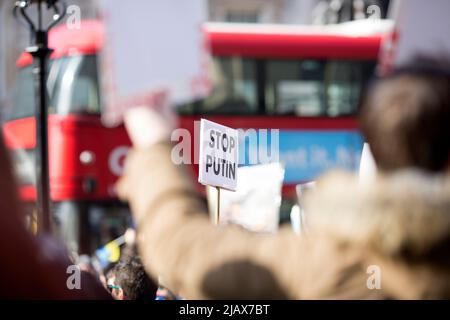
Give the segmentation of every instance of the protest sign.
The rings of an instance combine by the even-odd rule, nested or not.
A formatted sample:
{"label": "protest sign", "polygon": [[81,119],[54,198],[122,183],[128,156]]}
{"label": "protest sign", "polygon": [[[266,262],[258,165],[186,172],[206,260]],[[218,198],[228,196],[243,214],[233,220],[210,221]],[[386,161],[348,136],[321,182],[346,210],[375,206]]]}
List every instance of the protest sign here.
{"label": "protest sign", "polygon": [[238,160],[238,131],[233,129],[201,118],[200,127],[200,144],[199,167],[199,177],[198,181],[203,184],[233,191],[236,191]]}
{"label": "protest sign", "polygon": [[[237,224],[248,230],[255,232],[268,232],[272,233],[278,231],[280,216],[281,194],[284,175],[284,167],[279,163],[270,163],[268,164],[256,165],[240,167],[238,173],[238,180],[235,192],[230,192],[224,189],[221,193],[221,204],[220,225],[233,224]],[[209,208],[212,214],[215,210],[215,206],[217,193],[211,188],[207,188],[207,195]]]}
{"label": "protest sign", "polygon": [[380,71],[383,73],[389,72],[391,69],[408,63],[416,57],[433,57],[443,59],[450,56],[450,39],[447,32],[442,32],[442,30],[450,30],[450,19],[448,19],[448,12],[450,12],[450,2],[447,0],[435,0],[431,6],[429,2],[418,0],[399,0],[392,3],[389,12],[389,17],[395,21],[394,30],[384,37],[380,51]]}
{"label": "protest sign", "polygon": [[130,107],[139,106],[161,107],[161,103],[174,105],[201,98],[208,94],[210,87],[207,70],[210,57],[205,34],[202,30],[202,24],[207,20],[207,5],[205,0],[180,1],[176,0],[136,0],[132,1],[112,0],[102,0],[101,5],[105,29],[103,49],[100,54],[100,72],[104,110],[102,117],[105,124],[116,125],[122,121],[124,112]]}

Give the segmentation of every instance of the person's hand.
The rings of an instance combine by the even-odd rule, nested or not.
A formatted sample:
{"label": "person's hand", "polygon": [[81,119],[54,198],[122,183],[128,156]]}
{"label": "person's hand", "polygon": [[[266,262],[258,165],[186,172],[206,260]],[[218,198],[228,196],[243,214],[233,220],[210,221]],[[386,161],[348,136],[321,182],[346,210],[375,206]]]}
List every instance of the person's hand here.
{"label": "person's hand", "polygon": [[130,246],[134,245],[136,241],[136,231],[134,229],[130,228],[128,228],[125,233],[124,235],[125,241],[126,244]]}
{"label": "person's hand", "polygon": [[161,104],[161,106],[155,107],[140,106],[131,108],[125,113],[124,120],[125,126],[132,142],[135,148],[142,149],[147,148],[159,142],[165,141],[169,141],[171,133],[175,127],[176,123],[176,116],[171,107],[167,104]]}

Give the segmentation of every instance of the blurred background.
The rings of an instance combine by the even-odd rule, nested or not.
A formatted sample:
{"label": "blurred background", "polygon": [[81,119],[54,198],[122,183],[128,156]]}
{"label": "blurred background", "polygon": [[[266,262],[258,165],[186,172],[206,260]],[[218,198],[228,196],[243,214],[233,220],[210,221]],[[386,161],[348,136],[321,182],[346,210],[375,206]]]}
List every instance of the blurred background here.
{"label": "blurred background", "polygon": [[[255,23],[300,24],[313,24],[317,25],[343,22],[368,17],[367,8],[371,5],[377,5],[381,9],[379,17],[385,19],[390,1],[386,0],[243,0],[208,0],[209,14],[209,21],[214,22]],[[11,14],[14,0],[0,0],[0,70],[0,100],[4,106],[8,99],[8,92],[14,85],[16,74],[15,62],[18,56],[29,43],[30,36],[29,31],[18,23]],[[85,20],[99,18],[100,16],[98,0],[72,0],[69,5],[75,5],[81,8],[81,18]]]}
{"label": "blurred background", "polygon": [[[208,0],[208,22],[205,29],[211,43],[213,59],[211,71],[214,88],[209,96],[204,99],[177,107],[181,126],[194,133],[193,122],[202,117],[236,128],[253,129],[279,129],[280,160],[284,167],[284,180],[280,185],[277,217],[281,223],[289,222],[292,208],[297,202],[296,186],[311,181],[328,169],[336,167],[357,171],[363,143],[355,116],[361,92],[375,73],[382,39],[390,31],[389,8],[396,1],[382,0]],[[100,121],[101,102],[96,55],[102,46],[99,2],[92,0],[68,0],[67,22],[54,29],[50,36],[50,46],[56,50],[50,61],[47,88],[49,95],[49,133],[50,173],[55,231],[73,253],[92,254],[115,239],[119,239],[132,224],[128,207],[116,199],[113,185],[122,172],[124,158],[131,145],[123,127],[105,128]],[[30,43],[30,31],[12,16],[13,0],[0,0],[0,108],[6,144],[10,148],[21,186],[20,193],[27,211],[30,228],[34,229],[35,191],[33,122],[34,98],[31,58],[22,52]],[[245,162],[249,162],[252,150],[261,142],[257,136],[255,141],[243,141]],[[194,174],[199,170],[193,165]]]}

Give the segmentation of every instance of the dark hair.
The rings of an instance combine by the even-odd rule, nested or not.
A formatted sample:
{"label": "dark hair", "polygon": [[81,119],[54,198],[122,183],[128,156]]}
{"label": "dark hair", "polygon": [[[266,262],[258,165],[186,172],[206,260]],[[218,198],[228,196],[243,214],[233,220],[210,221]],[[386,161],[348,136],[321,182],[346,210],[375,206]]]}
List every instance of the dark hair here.
{"label": "dark hair", "polygon": [[360,123],[362,132],[370,146],[377,165],[382,171],[390,171],[408,167],[415,167],[434,172],[445,170],[449,166],[450,144],[450,69],[447,62],[422,57],[378,80],[371,88],[363,99],[360,109]]}
{"label": "dark hair", "polygon": [[116,265],[114,269],[115,280],[115,284],[119,285],[122,288],[125,298],[131,300],[153,300],[156,296],[157,286],[146,273],[143,265],[139,256],[130,256]]}

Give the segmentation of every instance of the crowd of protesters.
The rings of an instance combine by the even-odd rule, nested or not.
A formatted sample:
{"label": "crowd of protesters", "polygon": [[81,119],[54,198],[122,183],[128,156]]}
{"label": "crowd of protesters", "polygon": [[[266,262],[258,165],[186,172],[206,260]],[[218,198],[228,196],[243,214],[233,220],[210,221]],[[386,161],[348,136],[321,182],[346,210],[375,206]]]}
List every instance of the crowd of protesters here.
{"label": "crowd of protesters", "polygon": [[[105,284],[88,272],[83,272],[82,290],[67,290],[65,270],[70,261],[62,248],[49,238],[37,238],[27,233],[21,220],[15,185],[5,148],[1,146],[0,217],[0,298],[31,298],[154,299],[157,291],[158,278],[163,278],[165,286],[178,295],[190,299],[403,299],[450,298],[450,180],[448,173],[450,165],[450,67],[446,63],[428,59],[418,59],[375,81],[362,100],[360,111],[361,130],[371,149],[379,171],[372,182],[363,184],[351,173],[329,173],[317,180],[316,188],[306,200],[308,232],[299,236],[289,228],[282,228],[275,234],[257,234],[234,226],[218,227],[211,224],[205,204],[186,168],[171,162],[170,128],[162,115],[145,108],[132,109],[124,121],[135,148],[127,159],[125,173],[117,185],[122,201],[129,202],[137,228],[137,251],[133,250],[106,274]],[[367,285],[368,269],[371,265],[381,270],[381,286],[374,289]]]}

